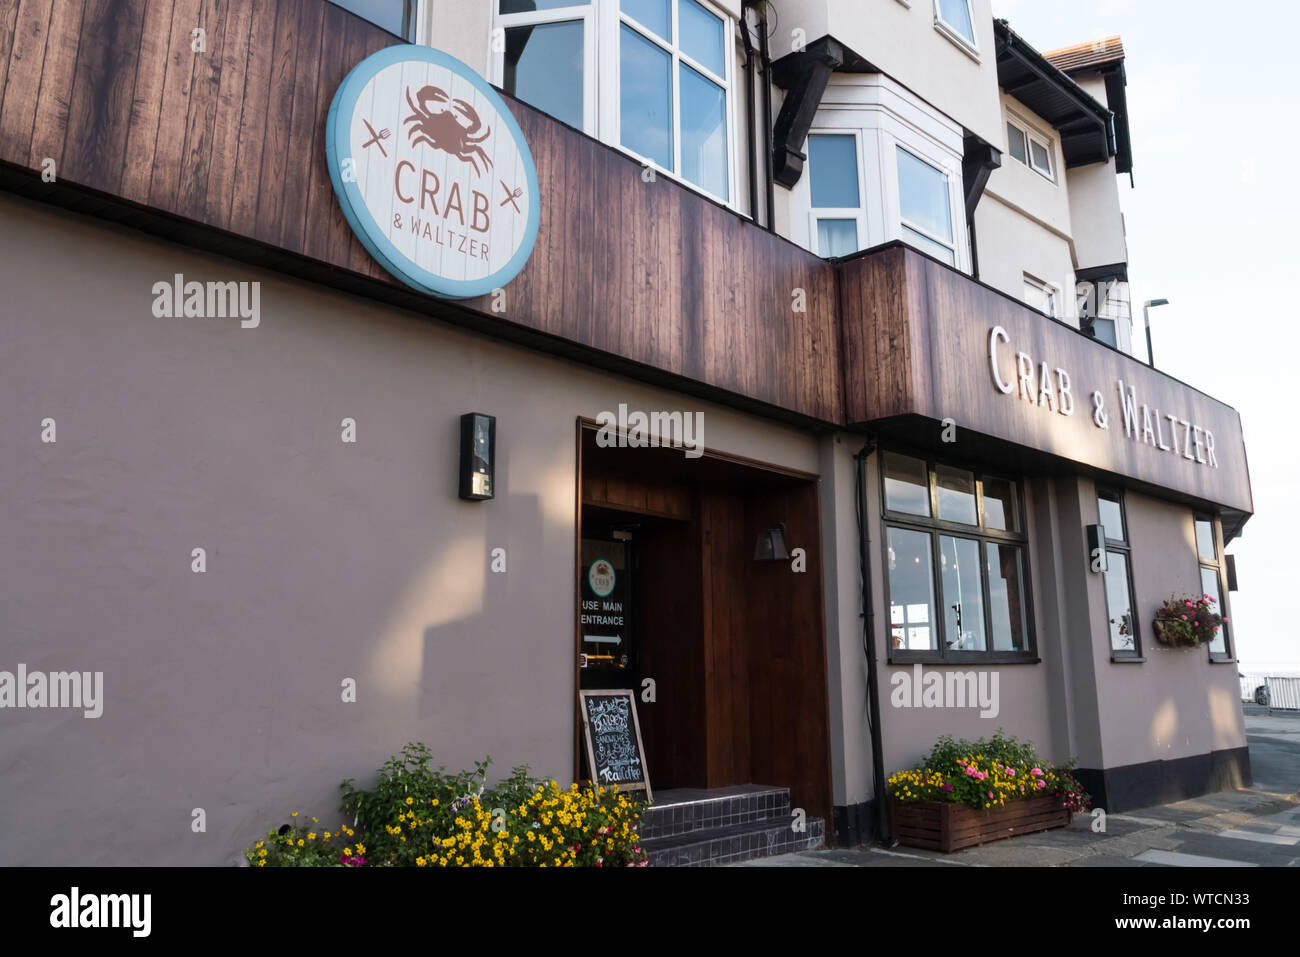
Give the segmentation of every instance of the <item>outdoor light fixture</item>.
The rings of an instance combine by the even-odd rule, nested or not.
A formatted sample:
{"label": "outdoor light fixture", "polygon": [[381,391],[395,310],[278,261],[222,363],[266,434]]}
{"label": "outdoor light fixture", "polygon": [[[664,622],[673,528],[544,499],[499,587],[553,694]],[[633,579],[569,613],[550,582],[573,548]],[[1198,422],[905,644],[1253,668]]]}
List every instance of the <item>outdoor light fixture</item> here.
{"label": "outdoor light fixture", "polygon": [[1230,592],[1238,591],[1237,572],[1235,560],[1235,555],[1225,555],[1226,573],[1228,588]]}
{"label": "outdoor light fixture", "polygon": [[474,501],[492,499],[495,493],[494,473],[495,457],[495,417],[478,413],[470,413],[460,416],[460,427],[459,498]]}
{"label": "outdoor light fixture", "polygon": [[784,523],[774,526],[770,527],[759,535],[756,545],[754,555],[754,561],[788,561],[790,557],[786,544]]}
{"label": "outdoor light fixture", "polygon": [[1089,552],[1090,568],[1093,573],[1100,574],[1108,571],[1107,553],[1105,547],[1105,531],[1103,526],[1099,524],[1086,526],[1087,547]]}
{"label": "outdoor light fixture", "polygon": [[1148,351],[1148,365],[1154,369],[1154,364],[1152,348],[1151,328],[1149,318],[1149,308],[1170,305],[1169,299],[1160,298],[1162,299],[1149,300],[1145,302],[1143,307],[1144,315],[1144,322]]}

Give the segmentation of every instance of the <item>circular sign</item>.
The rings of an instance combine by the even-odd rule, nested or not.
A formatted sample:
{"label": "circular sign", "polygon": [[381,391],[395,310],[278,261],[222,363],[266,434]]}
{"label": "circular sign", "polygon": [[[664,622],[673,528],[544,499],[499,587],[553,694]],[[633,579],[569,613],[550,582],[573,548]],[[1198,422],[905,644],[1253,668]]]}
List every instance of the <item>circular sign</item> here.
{"label": "circular sign", "polygon": [[615,587],[616,577],[615,569],[610,562],[604,559],[596,559],[589,568],[588,577],[588,583],[593,593],[600,597],[606,597],[612,593]]}
{"label": "circular sign", "polygon": [[439,50],[404,44],[378,51],[353,68],[335,93],[326,122],[326,156],[332,184],[348,222],[367,250],[389,273],[417,290],[448,298],[469,298],[487,294],[511,281],[528,261],[538,233],[539,215],[537,175],[531,153],[519,125],[498,93],[467,65]]}

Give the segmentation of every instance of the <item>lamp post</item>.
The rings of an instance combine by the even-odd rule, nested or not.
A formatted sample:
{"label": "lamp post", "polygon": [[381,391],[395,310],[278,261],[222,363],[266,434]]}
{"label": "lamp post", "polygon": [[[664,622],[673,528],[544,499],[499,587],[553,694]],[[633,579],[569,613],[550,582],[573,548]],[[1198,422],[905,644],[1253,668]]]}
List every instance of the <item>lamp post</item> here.
{"label": "lamp post", "polygon": [[1169,299],[1160,298],[1162,299],[1149,300],[1145,302],[1143,307],[1144,313],[1144,322],[1148,352],[1148,363],[1150,367],[1154,368],[1154,362],[1153,358],[1151,330],[1149,318],[1149,308],[1170,305]]}

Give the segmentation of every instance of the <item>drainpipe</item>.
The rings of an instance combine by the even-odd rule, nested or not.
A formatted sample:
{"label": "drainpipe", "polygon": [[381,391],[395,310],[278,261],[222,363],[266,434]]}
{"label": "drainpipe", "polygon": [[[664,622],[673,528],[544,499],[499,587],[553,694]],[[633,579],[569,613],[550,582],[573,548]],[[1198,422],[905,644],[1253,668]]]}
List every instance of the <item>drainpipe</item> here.
{"label": "drainpipe", "polygon": [[885,783],[878,672],[877,647],[874,638],[874,613],[873,592],[870,565],[870,540],[865,516],[866,470],[868,460],[878,447],[874,436],[868,435],[862,449],[855,455],[856,477],[856,512],[859,536],[862,591],[862,614],[864,621],[864,647],[867,663],[869,719],[873,769],[873,786],[877,823],[877,839],[883,842],[889,838],[888,818],[885,800]]}
{"label": "drainpipe", "polygon": [[766,5],[757,6],[759,24],[761,28],[759,40],[760,60],[763,77],[763,147],[766,190],[766,227],[769,232],[774,232],[774,177],[772,157],[773,150],[772,133],[772,92],[771,63],[766,12]]}
{"label": "drainpipe", "polygon": [[755,120],[755,66],[754,62],[755,52],[749,30],[749,22],[748,11],[751,4],[747,1],[742,13],[742,39],[745,52],[747,138],[749,151],[747,176],[749,196],[749,206],[751,219],[758,224],[757,197],[757,184],[758,168],[756,163],[758,142]]}

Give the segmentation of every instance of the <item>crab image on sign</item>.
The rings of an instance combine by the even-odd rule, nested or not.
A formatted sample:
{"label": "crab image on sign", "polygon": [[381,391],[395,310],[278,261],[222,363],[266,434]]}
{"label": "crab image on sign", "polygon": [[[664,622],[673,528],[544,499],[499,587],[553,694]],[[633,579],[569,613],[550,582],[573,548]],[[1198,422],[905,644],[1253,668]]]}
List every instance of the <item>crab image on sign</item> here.
{"label": "crab image on sign", "polygon": [[446,298],[469,298],[484,295],[508,283],[523,268],[535,244],[539,219],[537,175],[531,153],[519,125],[498,93],[466,65],[440,51],[418,46],[395,46],[369,56],[350,72],[335,94],[327,120],[327,162],[335,192],[350,225],[372,256],[391,274],[417,290]]}

